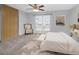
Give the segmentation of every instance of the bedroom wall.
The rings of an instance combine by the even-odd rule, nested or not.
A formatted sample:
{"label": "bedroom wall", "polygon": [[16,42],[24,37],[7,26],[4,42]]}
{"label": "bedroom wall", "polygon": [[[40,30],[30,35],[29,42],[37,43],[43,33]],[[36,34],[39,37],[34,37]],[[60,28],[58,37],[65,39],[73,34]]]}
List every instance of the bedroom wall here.
{"label": "bedroom wall", "polygon": [[[51,31],[54,32],[64,32],[68,34],[70,34],[70,31],[68,26],[72,23],[76,23],[77,21],[77,13],[79,13],[79,5],[76,6],[70,10],[64,11],[58,11],[50,12],[40,13],[41,14],[46,14],[51,15],[51,25],[50,23],[51,27]],[[35,34],[37,32],[34,31],[35,27],[35,23],[34,16],[36,14],[32,13],[28,13],[26,17],[27,17],[26,22],[27,23],[28,23],[32,24],[33,30]],[[65,25],[63,26],[57,26],[56,23],[56,19],[54,18],[58,15],[62,15],[66,16],[65,23]],[[20,32],[24,32],[23,29],[21,29],[22,31]],[[21,24],[21,26],[22,26],[22,25]],[[38,13],[38,14],[39,14],[39,13]]]}
{"label": "bedroom wall", "polygon": [[[68,34],[69,34],[69,31],[66,27],[67,24],[68,26],[69,22],[69,13],[68,15],[69,11],[56,11],[54,12],[41,13],[39,14],[46,14],[51,15],[51,22],[50,20],[51,24],[50,22],[51,27],[52,28],[50,28],[52,32],[61,32],[62,31]],[[55,16],[57,16],[58,15],[65,15],[66,17],[65,22],[65,26],[56,26],[56,21]],[[27,16],[29,16],[29,21],[32,25],[33,29],[34,33],[37,33],[34,31],[35,27],[35,23],[34,16],[36,14],[33,13],[32,15],[31,13]]]}
{"label": "bedroom wall", "polygon": [[71,9],[69,13],[70,15],[70,24],[74,23],[78,23],[77,20],[78,15],[79,11],[79,5],[76,5],[75,7]]}
{"label": "bedroom wall", "polygon": [[[53,12],[53,14],[51,20],[51,31],[58,32],[64,32],[68,34],[69,34],[69,30],[68,30],[67,26],[69,23],[69,11],[57,11]],[[65,21],[65,25],[63,26],[57,26],[56,23],[56,16],[59,15],[64,15],[65,16],[65,20],[63,21]]]}
{"label": "bedroom wall", "polygon": [[23,35],[25,32],[24,28],[24,24],[25,24],[29,23],[28,16],[29,15],[25,12],[21,11],[19,11],[19,35]]}

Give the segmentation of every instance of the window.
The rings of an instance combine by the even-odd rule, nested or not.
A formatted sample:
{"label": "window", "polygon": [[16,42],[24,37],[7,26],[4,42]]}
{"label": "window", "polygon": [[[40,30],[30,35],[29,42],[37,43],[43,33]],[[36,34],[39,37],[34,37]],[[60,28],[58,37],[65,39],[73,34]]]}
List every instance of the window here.
{"label": "window", "polygon": [[39,15],[35,16],[35,23],[36,31],[39,32],[46,32],[50,31],[50,15]]}

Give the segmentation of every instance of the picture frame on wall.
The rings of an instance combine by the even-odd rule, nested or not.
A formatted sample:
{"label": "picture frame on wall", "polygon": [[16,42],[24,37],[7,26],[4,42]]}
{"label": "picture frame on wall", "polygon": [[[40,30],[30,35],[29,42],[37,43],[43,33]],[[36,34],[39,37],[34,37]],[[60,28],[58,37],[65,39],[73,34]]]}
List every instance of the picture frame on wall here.
{"label": "picture frame on wall", "polygon": [[63,15],[58,15],[60,16],[56,16],[56,25],[59,26],[64,26],[65,24],[65,16]]}

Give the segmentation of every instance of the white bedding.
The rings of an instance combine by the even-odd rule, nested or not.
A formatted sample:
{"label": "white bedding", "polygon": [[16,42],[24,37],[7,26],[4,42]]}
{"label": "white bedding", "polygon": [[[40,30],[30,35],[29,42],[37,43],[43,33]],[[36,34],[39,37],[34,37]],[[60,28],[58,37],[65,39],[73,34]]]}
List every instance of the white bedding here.
{"label": "white bedding", "polygon": [[[57,32],[51,32],[47,33],[44,37],[44,38],[41,38],[46,40],[43,40],[40,46],[41,51],[42,50],[46,50],[50,51],[59,52],[67,54],[79,54],[79,43],[73,39],[73,38],[62,32],[57,33],[59,32],[55,33]],[[45,37],[45,36],[46,36],[47,37]]]}

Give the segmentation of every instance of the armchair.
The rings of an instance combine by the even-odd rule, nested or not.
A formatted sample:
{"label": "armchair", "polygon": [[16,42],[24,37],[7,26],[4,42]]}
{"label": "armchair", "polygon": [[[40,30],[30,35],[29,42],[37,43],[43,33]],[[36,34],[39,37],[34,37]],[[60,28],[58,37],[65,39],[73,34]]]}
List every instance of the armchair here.
{"label": "armchair", "polygon": [[24,24],[25,34],[25,35],[28,34],[32,34],[33,33],[32,24]]}

